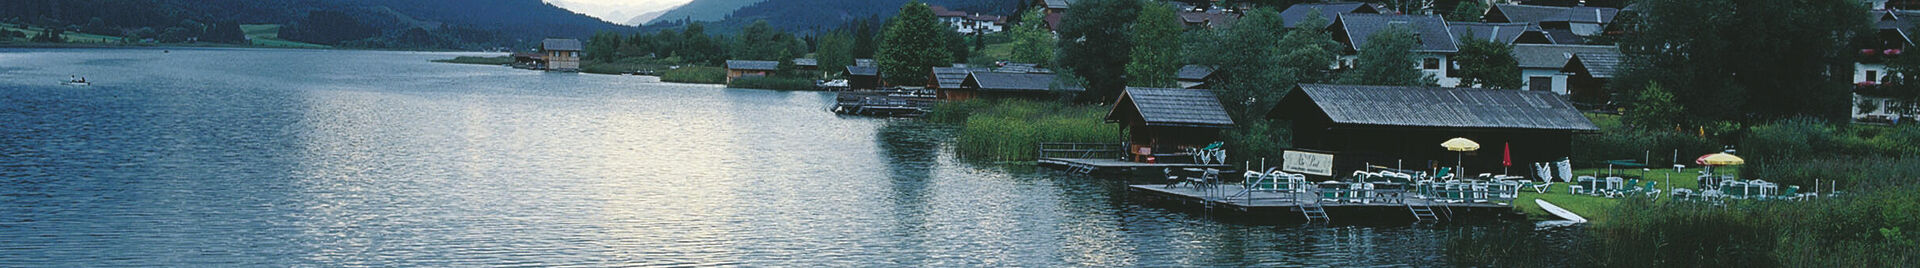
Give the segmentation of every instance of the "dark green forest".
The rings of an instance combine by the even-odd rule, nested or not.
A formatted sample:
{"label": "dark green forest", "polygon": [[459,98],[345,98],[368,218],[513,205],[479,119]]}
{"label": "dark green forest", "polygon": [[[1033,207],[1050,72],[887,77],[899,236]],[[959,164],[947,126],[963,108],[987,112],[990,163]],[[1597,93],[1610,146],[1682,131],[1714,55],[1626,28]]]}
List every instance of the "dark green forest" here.
{"label": "dark green forest", "polygon": [[245,38],[237,34],[237,24],[282,24],[282,38],[295,41],[347,47],[419,49],[481,49],[501,47],[528,47],[545,37],[584,38],[598,31],[629,31],[633,29],[575,13],[537,0],[8,0],[0,9],[0,19],[10,23],[40,26],[68,31],[162,42],[194,41],[223,43],[242,42]]}

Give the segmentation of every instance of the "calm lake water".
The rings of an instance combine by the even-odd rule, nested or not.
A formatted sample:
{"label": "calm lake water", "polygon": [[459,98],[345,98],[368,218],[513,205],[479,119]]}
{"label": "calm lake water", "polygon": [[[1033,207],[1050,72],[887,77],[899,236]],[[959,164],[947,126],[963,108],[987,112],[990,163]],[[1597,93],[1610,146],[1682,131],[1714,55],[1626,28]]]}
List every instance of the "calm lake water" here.
{"label": "calm lake water", "polygon": [[[817,266],[1444,266],[1452,236],[1502,231],[1504,226],[1280,226],[1238,223],[1195,212],[1144,206],[1127,199],[1123,181],[1067,175],[1028,167],[972,163],[955,158],[950,129],[913,121],[836,116],[826,110],[833,94],[739,89],[659,82],[652,77],[546,73],[492,66],[431,63],[461,53],[215,49],[0,49],[0,266]],[[1530,232],[1521,238],[1564,244],[1579,232]],[[82,75],[97,83],[89,87],[60,86],[69,75]],[[1469,243],[1511,243],[1500,238]]]}

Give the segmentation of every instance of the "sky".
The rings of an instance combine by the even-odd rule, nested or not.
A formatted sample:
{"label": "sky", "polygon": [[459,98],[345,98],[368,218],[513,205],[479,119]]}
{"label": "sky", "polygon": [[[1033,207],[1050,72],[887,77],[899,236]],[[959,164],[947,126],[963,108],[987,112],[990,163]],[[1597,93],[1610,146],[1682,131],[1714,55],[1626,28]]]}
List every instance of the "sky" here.
{"label": "sky", "polygon": [[546,1],[560,7],[615,23],[628,24],[629,20],[636,16],[650,12],[661,11],[683,4],[692,0],[548,0]]}

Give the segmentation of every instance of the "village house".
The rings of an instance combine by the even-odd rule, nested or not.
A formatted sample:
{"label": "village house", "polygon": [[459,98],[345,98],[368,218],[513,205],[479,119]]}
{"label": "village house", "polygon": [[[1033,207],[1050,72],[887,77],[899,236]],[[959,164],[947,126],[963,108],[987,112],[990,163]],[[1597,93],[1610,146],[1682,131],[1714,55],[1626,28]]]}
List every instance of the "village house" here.
{"label": "village house", "polygon": [[1456,42],[1445,21],[1438,16],[1424,16],[1346,13],[1338,16],[1328,28],[1334,40],[1343,45],[1342,54],[1335,64],[1337,69],[1349,69],[1357,65],[1359,50],[1364,47],[1369,37],[1390,27],[1403,27],[1411,31],[1418,42],[1412,50],[1418,59],[1416,67],[1426,74],[1437,79],[1439,85],[1451,87],[1459,84],[1459,78],[1452,77],[1448,71],[1452,65],[1447,57],[1458,52]]}
{"label": "village house", "polygon": [[1436,87],[1377,86],[1301,84],[1282,98],[1266,118],[1289,121],[1293,134],[1292,145],[1298,149],[1333,155],[1333,169],[1336,173],[1365,169],[1368,165],[1424,170],[1437,166],[1453,166],[1461,156],[1438,145],[1452,138],[1463,137],[1484,145],[1481,150],[1464,153],[1466,173],[1496,173],[1500,170],[1503,150],[1510,151],[1514,166],[1523,167],[1533,163],[1554,161],[1570,156],[1573,135],[1595,132],[1599,129],[1573,106],[1551,92]]}
{"label": "village house", "polygon": [[1176,73],[1176,79],[1179,87],[1186,89],[1209,89],[1210,87],[1207,83],[1212,77],[1215,72],[1215,68],[1206,66],[1196,65],[1185,65]]}
{"label": "village house", "polygon": [[1543,30],[1536,25],[1525,23],[1498,23],[1448,22],[1448,29],[1454,34],[1456,42],[1464,42],[1470,40],[1491,40],[1506,44],[1555,44],[1554,40]]}
{"label": "village house", "polygon": [[1192,157],[1186,154],[1187,149],[1200,148],[1220,140],[1219,133],[1221,129],[1231,128],[1235,125],[1213,92],[1209,90],[1128,87],[1116,101],[1104,120],[1110,123],[1118,123],[1126,138],[1124,148],[1129,159],[1138,162],[1156,162],[1168,157]]}
{"label": "village house", "polygon": [[1336,2],[1332,3],[1301,3],[1290,6],[1280,13],[1284,27],[1291,29],[1296,27],[1297,23],[1306,19],[1308,14],[1319,13],[1322,18],[1330,22],[1342,14],[1375,14],[1392,13],[1384,5],[1354,2]]}
{"label": "village house", "polygon": [[1003,30],[1006,23],[1005,18],[1000,16],[979,14],[970,14],[964,11],[952,10],[942,6],[934,5],[930,7],[938,19],[952,27],[959,33],[964,34],[988,34],[998,32]]}
{"label": "village house", "polygon": [[1859,61],[1855,62],[1855,73],[1852,78],[1854,82],[1852,116],[1856,121],[1871,122],[1893,122],[1896,117],[1911,121],[1916,115],[1911,110],[1898,108],[1903,107],[1900,92],[1888,90],[1882,84],[1887,73],[1886,61],[1902,55],[1913,47],[1913,30],[1920,25],[1920,11],[1900,10],[1875,10],[1871,12],[1874,31],[1870,40],[1860,51]]}
{"label": "village house", "polygon": [[1056,76],[1051,74],[982,72],[970,72],[957,88],[940,88],[937,93],[942,99],[951,100],[964,100],[976,98],[1015,98],[1046,99],[1083,92],[1085,88],[1073,87],[1064,87],[1057,90],[1053,88],[1053,82]]}
{"label": "village house", "polygon": [[876,89],[883,86],[880,79],[880,74],[877,66],[862,66],[856,65],[854,66],[846,66],[849,88],[857,90],[870,89]]}
{"label": "village house", "polygon": [[731,83],[738,78],[744,77],[765,76],[769,75],[779,70],[779,62],[775,61],[735,60],[726,60],[727,73],[726,82]]}
{"label": "village house", "polygon": [[[963,82],[972,72],[990,72],[991,70],[987,68],[980,68],[966,67],[963,65],[957,65],[954,67],[934,67],[930,69],[932,81],[927,86],[927,88],[939,90],[942,89],[960,89]],[[945,93],[948,91],[937,91],[942,99],[951,99]]]}
{"label": "village house", "polygon": [[1241,13],[1229,11],[1217,7],[1201,11],[1184,10],[1177,13],[1183,24],[1189,29],[1205,28],[1210,29],[1233,25],[1242,15]]}
{"label": "village house", "polygon": [[1522,74],[1522,90],[1541,91],[1547,91],[1562,95],[1569,95],[1568,74],[1561,73],[1575,53],[1620,54],[1616,46],[1537,44],[1515,44],[1513,48],[1513,56],[1517,62]]}
{"label": "village house", "polygon": [[542,69],[554,71],[564,71],[571,72],[580,70],[580,53],[583,49],[582,43],[576,39],[544,39],[541,44],[541,53],[542,59],[545,63]]}
{"label": "village house", "polygon": [[1483,22],[1502,23],[1531,23],[1537,25],[1559,44],[1571,44],[1584,43],[1586,37],[1602,35],[1621,10],[1614,8],[1580,6],[1568,7],[1502,4],[1496,4],[1483,15]]}
{"label": "village house", "polygon": [[1567,94],[1574,102],[1587,105],[1604,106],[1615,101],[1615,93],[1608,88],[1608,84],[1615,75],[1623,57],[1619,52],[1609,52],[1593,53],[1579,52],[1570,57],[1561,72],[1566,75]]}

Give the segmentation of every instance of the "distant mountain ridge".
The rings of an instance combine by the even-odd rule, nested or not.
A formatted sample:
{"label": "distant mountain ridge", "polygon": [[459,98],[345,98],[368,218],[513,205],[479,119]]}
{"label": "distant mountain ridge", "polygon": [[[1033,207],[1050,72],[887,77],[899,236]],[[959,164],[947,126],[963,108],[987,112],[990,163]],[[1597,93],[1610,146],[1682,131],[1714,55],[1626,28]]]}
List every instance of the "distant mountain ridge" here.
{"label": "distant mountain ridge", "polygon": [[[525,47],[545,37],[585,38],[598,31],[632,32],[631,28],[573,12],[539,0],[5,0],[7,4],[0,4],[0,19],[18,19],[30,24],[54,26],[74,25],[101,34],[121,36],[147,29],[161,31],[190,24],[183,21],[202,23],[229,21],[250,24],[284,24],[293,30],[318,10],[344,14],[345,19],[329,20],[356,27],[365,26],[376,32],[374,38],[355,43],[371,47],[442,48],[479,48],[497,46]],[[305,29],[328,28],[338,25],[324,25]]]}
{"label": "distant mountain ridge", "polygon": [[769,0],[694,0],[685,4],[667,10],[655,18],[641,25],[650,24],[664,20],[669,21],[686,20],[707,22],[723,20],[738,9],[760,3]]}

